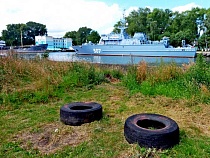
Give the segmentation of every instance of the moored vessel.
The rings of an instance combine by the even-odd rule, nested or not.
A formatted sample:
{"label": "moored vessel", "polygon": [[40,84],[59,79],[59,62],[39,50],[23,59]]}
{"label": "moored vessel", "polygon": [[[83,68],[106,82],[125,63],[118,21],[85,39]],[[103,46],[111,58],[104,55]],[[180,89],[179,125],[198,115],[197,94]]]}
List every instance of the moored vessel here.
{"label": "moored vessel", "polygon": [[175,48],[169,44],[169,38],[167,37],[163,37],[163,39],[159,41],[153,41],[149,40],[149,39],[145,33],[141,32],[136,32],[133,37],[130,37],[125,31],[127,27],[126,21],[124,15],[122,20],[121,18],[121,20],[122,26],[118,28],[121,30],[119,34],[114,33],[101,35],[101,36],[100,40],[98,44],[94,44],[91,42],[76,46],[72,46],[76,53],[76,54],[83,55],[95,55],[124,56],[129,56],[127,55],[134,56],[156,57],[169,57],[194,58],[196,55],[196,48],[192,46],[185,43],[185,40],[182,40],[182,47],[176,48]]}
{"label": "moored vessel", "polygon": [[48,44],[38,44],[40,45],[35,45],[28,47],[23,47],[16,49],[17,53],[44,53],[47,49]]}

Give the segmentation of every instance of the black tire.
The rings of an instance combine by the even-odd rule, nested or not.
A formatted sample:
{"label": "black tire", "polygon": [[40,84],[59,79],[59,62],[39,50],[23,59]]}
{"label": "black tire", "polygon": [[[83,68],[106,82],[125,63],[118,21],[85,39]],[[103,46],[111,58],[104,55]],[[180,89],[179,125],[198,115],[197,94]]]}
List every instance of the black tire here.
{"label": "black tire", "polygon": [[102,107],[100,104],[93,102],[76,102],[68,104],[67,104],[61,107],[60,110],[60,119],[64,124],[69,125],[77,126],[81,125],[85,123],[89,123],[94,121],[96,120],[100,120],[102,116]]}
{"label": "black tire", "polygon": [[126,139],[129,143],[137,143],[142,147],[153,148],[162,149],[166,149],[170,148],[179,143],[179,128],[176,122],[168,117],[156,114],[148,114],[142,113],[144,114],[138,114],[128,117],[125,122],[124,127],[124,135]]}

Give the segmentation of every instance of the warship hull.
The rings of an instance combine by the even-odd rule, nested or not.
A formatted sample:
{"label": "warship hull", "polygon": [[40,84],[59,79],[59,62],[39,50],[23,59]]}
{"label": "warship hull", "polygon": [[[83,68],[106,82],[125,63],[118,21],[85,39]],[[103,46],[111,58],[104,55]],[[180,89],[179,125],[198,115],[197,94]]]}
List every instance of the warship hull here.
{"label": "warship hull", "polygon": [[154,57],[169,57],[194,58],[196,55],[196,48],[187,47],[181,48],[166,48],[162,45],[152,45],[148,44],[140,45],[90,45],[86,44],[88,45],[74,46],[73,47],[73,48],[78,55],[96,55],[100,56],[104,55],[115,56],[135,56]]}

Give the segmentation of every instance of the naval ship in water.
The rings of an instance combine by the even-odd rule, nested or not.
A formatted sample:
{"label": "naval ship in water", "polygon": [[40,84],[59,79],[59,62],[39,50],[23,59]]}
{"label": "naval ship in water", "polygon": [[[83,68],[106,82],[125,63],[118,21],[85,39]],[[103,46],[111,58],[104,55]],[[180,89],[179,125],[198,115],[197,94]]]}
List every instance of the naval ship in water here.
{"label": "naval ship in water", "polygon": [[43,53],[47,50],[48,44],[37,44],[39,45],[26,46],[15,49],[17,53]]}
{"label": "naval ship in water", "polygon": [[121,29],[119,34],[112,33],[110,34],[104,34],[102,35],[98,44],[94,44],[91,42],[76,46],[72,46],[76,53],[76,54],[81,55],[91,55],[106,56],[104,55],[111,56],[133,56],[154,57],[171,57],[190,58],[194,58],[196,55],[196,48],[192,46],[185,43],[185,40],[182,40],[182,47],[176,48],[175,48],[169,44],[169,38],[167,37],[163,37],[163,39],[159,41],[153,41],[149,40],[146,34],[141,32],[136,32],[133,37],[130,37],[126,32],[127,25],[126,22],[125,17],[123,14],[123,19],[121,19],[122,26],[117,28]]}

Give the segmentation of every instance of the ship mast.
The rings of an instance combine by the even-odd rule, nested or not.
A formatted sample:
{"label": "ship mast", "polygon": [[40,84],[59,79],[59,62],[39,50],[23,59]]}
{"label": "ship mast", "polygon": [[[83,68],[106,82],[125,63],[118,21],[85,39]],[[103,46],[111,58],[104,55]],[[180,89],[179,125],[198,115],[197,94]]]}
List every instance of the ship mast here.
{"label": "ship mast", "polygon": [[125,29],[129,28],[125,25],[127,25],[125,17],[125,9],[123,12],[123,18],[120,20],[121,26],[118,26],[118,29],[120,29],[120,34],[123,40],[124,39],[128,36],[127,35],[125,31]]}

